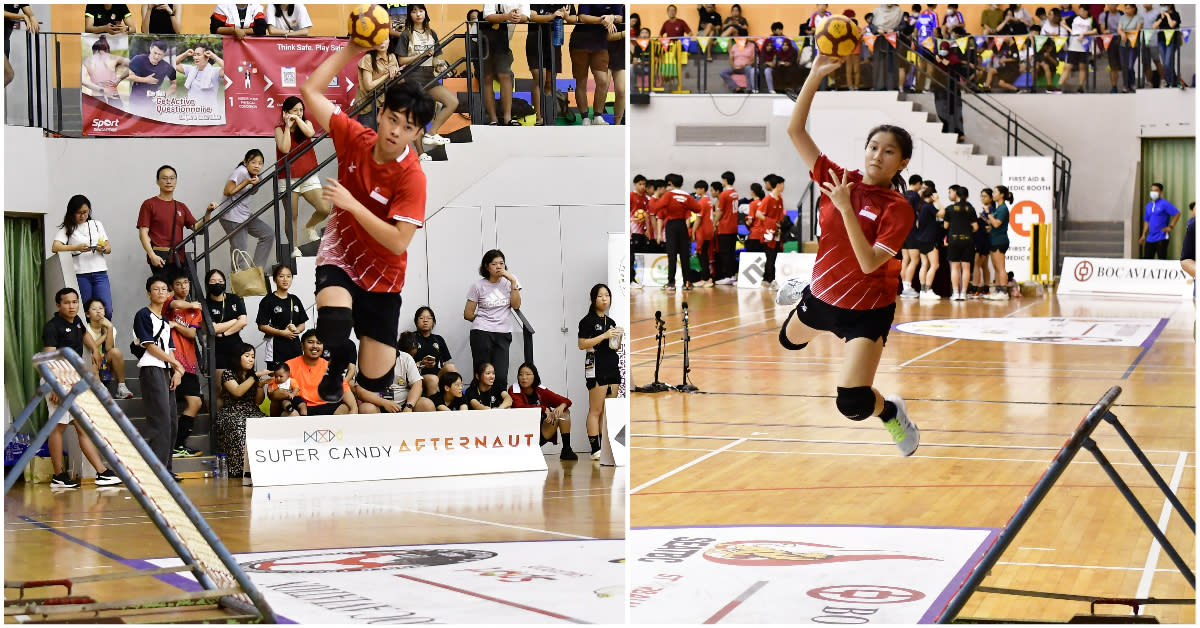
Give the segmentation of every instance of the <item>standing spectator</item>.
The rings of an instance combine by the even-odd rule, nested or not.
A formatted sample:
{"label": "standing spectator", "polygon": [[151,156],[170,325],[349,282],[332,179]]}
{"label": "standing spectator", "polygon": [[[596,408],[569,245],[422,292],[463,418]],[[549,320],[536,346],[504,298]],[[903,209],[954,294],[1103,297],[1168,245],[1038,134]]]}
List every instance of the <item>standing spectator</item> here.
{"label": "standing spectator", "polygon": [[1121,82],[1120,77],[1122,65],[1121,60],[1121,54],[1122,38],[1120,34],[1120,23],[1124,15],[1116,4],[1107,4],[1104,11],[1100,14],[1098,24],[1101,33],[1113,37],[1106,45],[1106,57],[1111,86],[1110,93],[1117,93]]}
{"label": "standing spectator", "polygon": [[916,239],[920,256],[920,266],[919,277],[921,288],[919,300],[940,300],[940,296],[933,292],[932,286],[939,264],[939,252],[936,239],[938,219],[938,211],[936,207],[938,196],[932,183],[927,181],[921,192],[921,206],[918,214],[916,226]]}
{"label": "standing spectator", "polygon": [[1059,37],[1066,37],[1071,33],[1062,23],[1060,10],[1054,7],[1049,13],[1048,18],[1042,22],[1040,34],[1048,38],[1040,49],[1035,51],[1038,66],[1043,72],[1046,82],[1047,91],[1053,93],[1062,93],[1061,89],[1055,87],[1054,78],[1059,62],[1057,46],[1052,38]]}
{"label": "standing spectator", "polygon": [[463,319],[473,322],[469,336],[474,368],[484,362],[493,363],[500,386],[506,388],[509,362],[509,349],[512,339],[511,327],[512,311],[520,308],[522,299],[520,282],[508,271],[503,252],[495,249],[485,252],[478,272],[482,278],[474,283],[468,291]]}
{"label": "standing spectator", "polygon": [[947,256],[951,269],[952,290],[951,301],[965,301],[967,288],[969,283],[971,266],[974,256],[973,232],[978,228],[975,210],[967,200],[969,191],[960,185],[951,185],[947,191],[952,204],[944,209],[944,226],[948,232],[947,239],[948,247]]}
{"label": "standing spectator", "polygon": [[[851,54],[845,57],[844,69],[847,88],[851,91],[857,91],[861,81],[860,72],[862,45],[860,40]],[[847,18],[857,26],[858,22],[856,18],[856,13],[851,9],[847,9],[843,12],[843,16]]]}
{"label": "standing spectator", "polygon": [[255,371],[255,351],[252,345],[242,343],[235,353],[233,362],[228,364],[221,377],[221,401],[214,423],[217,441],[216,452],[225,454],[228,478],[250,478],[246,446],[246,423],[248,419],[265,416],[259,406],[265,398],[264,388],[271,379],[271,370]]}
{"label": "standing spectator", "polygon": [[1153,183],[1149,194],[1150,198],[1144,209],[1143,227],[1138,243],[1144,246],[1142,259],[1167,259],[1167,253],[1170,234],[1176,225],[1180,217],[1180,213],[1171,202],[1161,197],[1165,187],[1160,183]]}
{"label": "standing spectator", "polygon": [[439,40],[437,34],[429,25],[429,20],[425,5],[409,3],[406,24],[398,43],[396,58],[401,66],[406,67],[420,59],[417,69],[411,69],[406,80],[411,81],[425,90],[441,107],[434,117],[428,130],[422,135],[421,144],[422,148],[447,145],[450,140],[438,134],[440,128],[458,108],[458,100],[455,94],[435,80],[435,72],[441,73],[448,67],[438,51]]}
{"label": "standing spectator", "polygon": [[904,191],[903,195],[912,209],[913,215],[912,226],[902,246],[901,253],[902,258],[901,275],[902,291],[900,296],[904,298],[916,298],[920,295],[912,286],[913,279],[920,264],[920,244],[918,240],[916,227],[918,214],[922,204],[921,199],[921,190],[923,186],[922,176],[913,173],[908,180],[908,189]]}
{"label": "standing spectator", "polygon": [[[215,107],[220,104],[218,93],[220,85],[223,81],[223,61],[211,50],[207,44],[201,42],[194,45],[192,49],[186,50],[175,57],[174,64],[177,72],[185,74],[185,85],[189,97],[195,100],[197,104]],[[194,65],[186,65],[181,62],[190,57]]]}
{"label": "standing spectator", "polygon": [[[625,25],[623,21],[619,21],[615,23],[616,31],[607,34],[607,44],[609,60],[609,86],[613,93],[613,124],[624,124],[626,105],[626,70],[629,51],[625,34]],[[607,94],[603,99],[607,100]]]}
{"label": "standing spectator", "polygon": [[239,41],[243,40],[247,35],[264,36],[268,34],[268,25],[266,15],[261,4],[247,4],[219,3],[215,8],[210,17],[210,34],[232,35]]}
{"label": "standing spectator", "polygon": [[1118,32],[1120,37],[1122,68],[1124,75],[1124,86],[1121,93],[1131,93],[1135,91],[1135,71],[1138,60],[1138,48],[1142,36],[1141,32],[1144,25],[1142,16],[1138,14],[1136,5],[1126,4],[1124,8],[1124,15],[1120,18]]}
{"label": "standing spectator", "polygon": [[424,383],[424,395],[433,395],[437,391],[438,377],[442,371],[456,371],[446,340],[440,335],[432,333],[436,322],[436,317],[432,309],[427,306],[419,307],[414,316],[414,324],[417,330],[412,339],[417,343],[418,349],[412,356],[417,363]]}
{"label": "standing spectator", "polygon": [[216,370],[215,376],[219,379],[222,370],[239,357],[238,351],[244,343],[239,333],[247,325],[247,311],[243,299],[238,295],[226,292],[226,279],[224,273],[218,269],[210,269],[205,278],[207,290],[206,302],[213,325],[216,338],[215,345],[216,358],[214,366]]}
{"label": "standing spectator", "polygon": [[759,219],[757,224],[761,229],[761,235],[762,249],[766,256],[764,271],[762,281],[765,286],[778,290],[780,284],[775,280],[776,274],[775,262],[782,245],[782,231],[780,226],[785,216],[785,212],[782,197],[784,190],[785,182],[784,178],[778,175],[772,174],[768,176],[769,192],[763,200],[759,208]]}
{"label": "standing spectator", "polygon": [[1098,34],[1094,21],[1090,16],[1090,8],[1085,4],[1081,4],[1078,15],[1070,22],[1070,28],[1071,36],[1068,42],[1067,51],[1067,68],[1059,83],[1060,88],[1064,91],[1069,91],[1068,86],[1072,70],[1079,70],[1079,86],[1076,91],[1081,93],[1085,91],[1090,63],[1090,53],[1086,47],[1084,39]]}
{"label": "standing spectator", "polygon": [[142,27],[141,33],[164,35],[173,35],[181,33],[182,4],[144,4],[141,11]]}
{"label": "standing spectator", "polygon": [[695,253],[700,267],[698,281],[693,284],[697,287],[712,287],[713,285],[709,262],[712,249],[711,243],[714,232],[712,220],[712,200],[709,194],[709,184],[702,179],[696,181],[694,185],[695,194],[700,210],[689,226],[689,237],[695,244]]}
{"label": "standing spectator", "polygon": [[105,316],[110,322],[114,313],[106,262],[104,256],[112,253],[112,248],[102,224],[91,217],[90,201],[85,196],[76,194],[69,199],[65,216],[52,244],[52,253],[70,252],[72,256],[81,299],[85,304],[94,297],[100,299],[105,309]]}
{"label": "standing spectator", "polygon": [[38,35],[39,27],[30,5],[26,4],[9,4],[4,6],[4,20],[5,34],[4,45],[5,67],[4,85],[11,83],[15,76],[15,72],[9,61],[10,49],[10,40],[12,32],[18,23],[23,23],[28,31],[34,35]]}
{"label": "standing spectator", "polygon": [[990,293],[984,297],[989,300],[1009,301],[1008,284],[1005,255],[1009,247],[1008,231],[1009,225],[1009,210],[1008,203],[1011,199],[1011,194],[1006,186],[998,185],[995,189],[994,197],[996,201],[996,205],[992,212],[982,214],[989,229],[990,241],[990,249],[989,253],[995,280]]}
{"label": "standing spectator", "polygon": [[287,38],[296,37],[307,37],[313,24],[304,4],[267,4],[265,15],[268,28],[268,34]]}
{"label": "standing spectator", "polygon": [[782,22],[776,22],[771,25],[772,35],[763,46],[763,71],[767,93],[775,93],[775,75],[788,73],[796,67],[798,52],[792,39],[784,36]]}
{"label": "standing spectator", "polygon": [[117,85],[129,76],[129,59],[112,53],[106,35],[100,35],[91,47],[92,53],[81,63],[81,85],[89,90],[90,95],[112,106],[123,107],[123,103],[117,89]]}
{"label": "standing spectator", "polygon": [[659,35],[671,38],[677,38],[692,34],[691,28],[685,20],[677,17],[677,7],[673,4],[666,6],[667,19],[661,27]]}
{"label": "standing spectator", "polygon": [[[646,193],[646,178],[640,173],[633,178],[634,190],[630,192],[630,262],[636,261],[636,254],[644,252],[648,244],[647,231],[649,198]],[[637,288],[641,287],[636,275],[636,266],[631,263],[631,287]]]}
{"label": "standing spectator", "polygon": [[150,45],[148,52],[134,56],[130,61],[128,78],[130,82],[129,105],[137,111],[144,111],[153,107],[151,98],[159,92],[165,79],[168,83],[165,93],[167,97],[173,96],[177,88],[177,71],[173,64],[165,60],[166,44],[160,40],[154,40]]}
{"label": "standing spectator", "polygon": [[[78,315],[80,303],[78,294],[73,288],[62,288],[55,295],[57,313],[43,326],[43,351],[51,351],[61,348],[71,348],[83,359],[85,347],[94,354],[97,350],[90,335],[85,333],[85,324]],[[66,470],[63,454],[63,431],[75,420],[68,410],[58,421],[48,438],[48,443],[54,474],[51,481],[51,487],[79,488],[79,482],[71,479]],[[120,484],[121,480],[105,466],[97,448],[80,425],[76,423],[80,446],[85,457],[97,471],[96,484],[102,486]],[[51,418],[58,409],[61,401],[52,391],[47,398],[47,405]],[[95,395],[89,390],[84,395]]]}
{"label": "standing spectator", "polygon": [[965,27],[965,19],[959,10],[957,4],[948,4],[942,21],[941,30],[943,38],[955,38],[954,30],[958,27]]}
{"label": "standing spectator", "polygon": [[401,70],[397,57],[388,51],[388,42],[385,41],[362,56],[357,65],[359,82],[352,108],[357,108],[364,103],[368,103],[374,93],[374,105],[366,105],[358,114],[357,119],[364,126],[371,129],[376,129],[378,112],[383,106],[386,91],[378,88],[399,75]]}
{"label": "standing spectator", "polygon": [[616,398],[622,378],[619,366],[619,351],[623,331],[612,318],[608,316],[611,303],[611,293],[605,284],[595,284],[591,290],[589,312],[578,323],[578,349],[585,351],[584,370],[589,397],[589,410],[585,425],[593,459],[598,459],[601,446],[600,437],[601,425],[605,418],[605,398]]}
{"label": "standing spectator", "polygon": [[[471,70],[476,81],[482,81],[479,35],[481,16],[481,11],[475,8],[468,10],[466,17],[466,31],[465,48],[469,52],[468,57]],[[393,20],[393,30],[394,38],[399,36]],[[403,12],[401,15],[403,20]]]}
{"label": "standing spectator", "polygon": [[476,410],[511,408],[513,402],[511,397],[507,391],[495,385],[495,369],[490,363],[483,363],[478,368],[471,383],[464,392],[463,397],[467,403],[469,409]]}
{"label": "standing spectator", "polygon": [[[484,106],[491,126],[501,125],[497,116],[493,87],[493,81],[498,81],[500,85],[501,113],[504,125],[513,126],[520,126],[520,122],[512,119],[512,107],[513,77],[511,68],[513,56],[510,44],[514,24],[527,22],[530,11],[528,3],[502,3],[486,5],[482,16],[485,23],[481,25],[490,52],[488,57],[483,60],[483,77],[482,82]],[[575,37],[574,31],[572,35],[572,43]]]}
{"label": "standing spectator", "polygon": [[957,133],[959,143],[964,141],[964,128],[962,116],[962,100],[959,82],[970,69],[963,61],[958,49],[951,41],[944,40],[937,44],[937,55],[933,63],[946,73],[946,85],[937,87],[934,93],[936,113],[943,123],[942,132]]}
{"label": "standing spectator", "polygon": [[191,261],[183,249],[175,251],[176,245],[183,241],[183,227],[196,231],[210,220],[211,213],[217,206],[216,202],[208,204],[203,219],[195,219],[187,205],[173,199],[178,179],[176,170],[167,164],[158,168],[156,178],[160,193],[147,199],[141,204],[136,225],[139,231],[139,238],[152,273],[164,278],[174,269],[186,271],[191,265]]}
{"label": "standing spectator", "polygon": [[[698,7],[699,19],[696,33],[698,37],[712,37],[717,36],[722,29],[722,21],[721,16],[716,10],[715,4],[700,4]],[[706,61],[712,62],[713,47],[710,43],[706,48]]]}
{"label": "standing spectator", "polygon": [[926,87],[929,81],[928,63],[936,60],[938,54],[936,45],[933,52],[921,45],[927,38],[936,37],[940,31],[939,26],[939,19],[934,10],[936,5],[926,5],[925,9],[918,11],[920,5],[913,5],[913,9],[916,14],[914,21],[914,41],[917,58],[912,69],[914,90],[922,91],[922,75],[924,75]]}
{"label": "standing spectator", "polygon": [[176,480],[181,479],[172,472],[172,453],[177,433],[177,405],[173,391],[179,386],[184,372],[183,366],[175,356],[165,304],[172,294],[165,280],[157,276],[152,276],[145,281],[149,305],[135,313],[133,329],[136,341],[146,349],[138,362],[141,391],[146,419],[139,431],[159,461]]}
{"label": "standing spectator", "polygon": [[1177,32],[1168,44],[1164,30],[1177,30],[1181,23],[1181,18],[1174,4],[1166,4],[1152,27],[1160,31],[1157,35],[1157,49],[1163,65],[1165,82],[1167,87],[1183,87],[1183,83],[1176,74],[1176,56],[1180,46],[1182,34]]}
{"label": "standing spectator", "polygon": [[989,265],[990,241],[989,226],[984,217],[994,211],[992,188],[984,188],[980,194],[981,205],[976,218],[977,227],[973,235],[973,241],[975,248],[975,258],[971,284],[968,290],[968,298],[983,298],[986,293],[986,287],[995,282],[994,272],[989,279]]}
{"label": "standing spectator", "polygon": [[541,408],[541,425],[539,446],[549,443],[558,444],[558,434],[561,433],[563,442],[560,456],[561,460],[577,460],[578,458],[571,446],[570,436],[571,422],[569,410],[571,403],[569,399],[541,386],[542,382],[535,365],[527,362],[520,365],[517,374],[517,381],[512,390],[513,408]]}
{"label": "standing spectator", "polygon": [[304,331],[309,317],[300,298],[288,292],[293,281],[293,273],[290,267],[284,264],[277,264],[273,270],[273,281],[275,290],[263,297],[259,304],[256,320],[257,327],[265,336],[264,358],[267,368],[272,370],[275,365],[301,355],[300,337]]}
{"label": "standing spectator", "polygon": [[554,45],[552,23],[559,18],[565,22],[575,13],[573,5],[536,4],[531,6],[530,22],[536,25],[532,26],[526,40],[525,48],[528,64],[533,74],[535,88],[531,90],[536,126],[541,126],[547,123],[542,104],[554,100],[556,78],[562,67],[561,45]]}
{"label": "standing spectator", "polygon": [[[1157,42],[1148,42],[1141,38],[1139,42],[1143,72],[1143,84],[1152,84],[1157,89],[1164,74],[1164,69]],[[1162,11],[1158,6],[1151,4],[1144,4],[1137,10],[1143,21],[1143,29],[1154,29],[1159,21]],[[1151,63],[1157,73],[1151,72]],[[1161,34],[1154,35],[1160,38]]]}
{"label": "standing spectator", "polygon": [[890,33],[896,32],[899,28],[903,19],[903,13],[898,4],[883,4],[874,10],[871,28],[877,36],[874,46],[872,65],[873,80],[872,84],[874,91],[896,90],[898,86],[897,79],[897,66],[896,49],[885,36]]}
{"label": "standing spectator", "polygon": [[124,357],[117,345],[115,326],[105,316],[104,302],[97,298],[92,298],[84,302],[86,322],[83,329],[91,336],[93,349],[92,354],[93,367],[102,382],[111,382],[115,377],[117,386],[114,397],[120,399],[131,399],[135,396],[127,387],[125,381]]}
{"label": "standing spectator", "polygon": [[[618,33],[617,23],[623,21],[624,4],[580,4],[578,10],[578,24],[572,31],[568,45],[571,59],[573,76],[576,82],[576,103],[584,125],[606,125],[603,115],[610,79],[609,71],[610,63],[607,41],[609,34]],[[595,83],[595,91],[591,110],[588,109],[587,78],[589,68]]]}
{"label": "standing spectator", "polygon": [[[752,197],[749,203],[745,224],[748,230],[744,251],[748,253],[765,253],[762,242],[763,217],[759,212],[766,194],[761,184],[754,182],[750,187]],[[764,280],[761,284],[762,287],[769,287],[769,283]]]}
{"label": "standing spectator", "polygon": [[253,189],[259,182],[259,177],[264,165],[264,158],[260,149],[250,149],[226,181],[223,190],[223,199],[219,208],[226,212],[219,218],[219,222],[226,233],[230,235],[231,252],[235,250],[248,251],[248,242],[250,237],[254,237],[257,241],[253,257],[254,267],[266,268],[275,240],[273,229],[259,217],[251,218],[250,200],[253,195]]}
{"label": "standing spectator", "polygon": [[175,356],[184,369],[179,385],[175,389],[176,404],[179,409],[177,432],[171,457],[190,457],[199,456],[201,452],[187,446],[187,441],[192,431],[195,420],[202,406],[202,400],[199,376],[200,372],[196,339],[203,322],[203,303],[186,301],[191,290],[189,276],[176,272],[169,278],[173,293],[164,306],[165,317],[170,325]]}
{"label": "standing spectator", "polygon": [[[748,91],[752,93],[756,91],[756,75],[755,64],[758,50],[754,43],[746,40],[732,43],[729,49],[729,61],[730,67],[721,70],[720,75],[725,84],[732,92],[741,94]],[[734,83],[732,75],[736,73],[743,74],[745,78],[747,87],[743,88]]]}
{"label": "standing spectator", "polygon": [[730,9],[730,16],[726,18],[721,32],[721,36],[726,37],[745,37],[749,35],[748,22],[741,14],[743,8],[738,4],[733,4]]}
{"label": "standing spectator", "polygon": [[[320,240],[316,227],[330,214],[330,203],[322,198],[323,189],[316,172],[318,164],[315,151],[309,149],[315,130],[311,122],[306,119],[303,101],[297,96],[290,96],[285,99],[281,108],[281,125],[275,128],[276,153],[277,163],[286,157],[296,157],[289,165],[291,179],[301,181],[293,187],[290,198],[293,253],[293,257],[299,257],[301,253],[298,247],[298,198],[303,197],[315,210],[305,226],[305,232],[308,242]],[[278,170],[286,185],[284,168],[280,166]]]}
{"label": "standing spectator", "polygon": [[132,13],[126,4],[87,4],[84,11],[85,19],[85,32],[90,33],[119,34],[135,32]]}
{"label": "standing spectator", "polygon": [[829,4],[816,4],[816,9],[810,16],[806,22],[807,29],[808,33],[815,33],[817,25],[822,21],[833,14],[828,9]]}
{"label": "standing spectator", "polygon": [[735,257],[736,251],[738,216],[738,193],[734,187],[735,175],[730,171],[725,171],[721,176],[722,190],[718,198],[717,209],[714,220],[716,224],[717,256],[717,285],[736,285],[737,270]]}
{"label": "standing spectator", "polygon": [[691,242],[688,236],[686,221],[689,212],[696,213],[701,209],[694,198],[680,189],[683,183],[682,175],[671,173],[666,176],[667,191],[656,201],[655,212],[663,224],[660,240],[665,241],[668,264],[668,280],[663,289],[668,292],[674,292],[676,288],[676,261],[677,259],[685,290],[691,290],[691,282],[687,280],[688,264],[690,257]]}

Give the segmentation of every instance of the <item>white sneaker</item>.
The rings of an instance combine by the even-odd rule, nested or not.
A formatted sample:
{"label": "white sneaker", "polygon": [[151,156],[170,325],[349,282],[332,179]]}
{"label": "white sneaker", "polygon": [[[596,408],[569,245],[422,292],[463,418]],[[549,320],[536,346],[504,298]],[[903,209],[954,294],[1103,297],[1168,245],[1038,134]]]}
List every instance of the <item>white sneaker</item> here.
{"label": "white sneaker", "polygon": [[900,295],[903,298],[918,298],[920,293],[910,287],[912,286],[906,286]]}
{"label": "white sneaker", "polygon": [[444,146],[450,143],[449,139],[437,134],[429,135],[430,134],[425,134],[422,139],[422,143],[427,146]]}
{"label": "white sneaker", "polygon": [[592,125],[599,126],[606,126],[610,124],[601,116],[596,116],[592,121]]}
{"label": "white sneaker", "polygon": [[637,289],[639,290],[643,288],[643,284],[637,281],[633,281],[630,285],[631,290],[632,289]]}
{"label": "white sneaker", "polygon": [[885,401],[891,401],[897,408],[896,418],[883,422],[903,456],[911,456],[917,449],[919,445],[920,433],[918,428],[908,417],[904,400],[896,395],[885,396]]}
{"label": "white sneaker", "polygon": [[942,298],[931,290],[922,290],[918,298],[922,301],[936,301]]}
{"label": "white sneaker", "polygon": [[779,280],[773,280],[770,284],[770,289],[776,291],[780,290],[781,286],[778,281]]}
{"label": "white sneaker", "polygon": [[584,126],[589,126],[592,124],[592,120],[589,118],[584,117],[581,121],[581,125]]}
{"label": "white sneaker", "polygon": [[119,382],[117,389],[116,397],[120,399],[130,399],[134,398],[133,393],[129,390],[124,382]]}
{"label": "white sneaker", "polygon": [[303,254],[301,250],[297,247],[295,247],[292,252],[291,254],[293,258],[298,258],[303,256]]}
{"label": "white sneaker", "polygon": [[801,300],[803,292],[810,282],[797,278],[793,278],[781,287],[775,297],[776,304],[782,306],[790,306],[796,304]]}
{"label": "white sneaker", "polygon": [[432,157],[427,153],[422,153],[419,158],[419,161],[425,162],[432,161]]}
{"label": "white sneaker", "polygon": [[736,277],[728,277],[723,279],[718,280],[714,283],[717,285],[736,285]]}

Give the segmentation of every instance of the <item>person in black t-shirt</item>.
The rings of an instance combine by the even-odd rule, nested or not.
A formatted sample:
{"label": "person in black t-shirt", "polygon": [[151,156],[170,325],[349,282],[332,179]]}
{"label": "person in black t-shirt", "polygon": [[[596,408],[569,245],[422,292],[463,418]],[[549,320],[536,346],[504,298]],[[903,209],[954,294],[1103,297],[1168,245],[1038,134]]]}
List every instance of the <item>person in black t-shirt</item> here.
{"label": "person in black t-shirt", "polygon": [[132,19],[132,13],[126,4],[86,4],[85,9],[85,32],[90,33],[114,34],[133,33],[135,29]]}
{"label": "person in black t-shirt", "polygon": [[166,35],[178,34],[181,32],[182,4],[143,4],[141,13],[143,33]]}
{"label": "person in black t-shirt", "polygon": [[[78,292],[71,288],[62,288],[56,294],[57,314],[43,326],[43,351],[51,351],[61,348],[70,348],[86,360],[84,348],[94,352],[96,348],[90,335],[85,332],[83,320],[77,315],[80,305]],[[48,442],[54,474],[50,485],[62,488],[79,488],[79,482],[71,479],[66,471],[63,453],[63,434],[66,428],[75,418],[67,411],[50,434]],[[76,424],[81,449],[85,457],[97,471],[96,484],[100,486],[120,484],[120,480],[104,464],[96,447],[80,426]],[[46,399],[51,416],[58,408],[60,400],[53,392]],[[94,394],[88,391],[87,395]]]}
{"label": "person in black t-shirt", "polygon": [[918,298],[922,300],[936,300],[941,298],[931,289],[939,264],[939,254],[937,244],[938,229],[940,225],[941,212],[937,208],[938,196],[932,182],[926,181],[921,194],[921,204],[918,214],[916,228],[916,239],[920,255],[920,276],[921,291]]}
{"label": "person in black t-shirt", "polygon": [[18,22],[23,22],[28,30],[35,35],[39,32],[38,25],[29,4],[4,4],[4,34],[5,78],[4,86],[7,86],[15,78],[15,73],[8,59],[10,52],[10,40],[11,34]]}
{"label": "person in black t-shirt", "polygon": [[442,336],[432,333],[437,318],[429,306],[421,306],[414,315],[414,322],[417,332],[415,337],[419,347],[414,357],[421,371],[424,381],[425,395],[434,395],[439,389],[439,376],[444,372],[458,372],[451,361],[448,344]]}
{"label": "person in black t-shirt", "polygon": [[919,245],[916,238],[916,219],[921,204],[920,191],[923,186],[923,178],[915,173],[908,178],[908,189],[903,194],[913,210],[913,226],[905,240],[901,250],[902,260],[901,276],[902,292],[900,296],[906,298],[915,298],[919,296],[918,292],[912,288],[912,282],[920,263]]}
{"label": "person in black t-shirt", "polygon": [[300,298],[288,292],[293,280],[293,272],[286,264],[279,264],[273,270],[273,276],[275,291],[263,297],[260,303],[256,320],[259,330],[265,334],[267,341],[263,352],[268,368],[301,355],[302,350],[299,338],[304,331],[308,316]]}
{"label": "person in black t-shirt", "polygon": [[508,392],[495,386],[495,368],[489,363],[484,362],[480,364],[471,383],[463,394],[463,399],[467,402],[469,409],[476,410],[503,408],[510,408],[512,404],[512,399]]}
{"label": "person in black t-shirt", "polygon": [[216,335],[216,351],[215,376],[219,380],[223,371],[240,358],[240,348],[244,344],[239,333],[247,324],[247,314],[244,302],[238,295],[226,292],[226,279],[224,273],[218,269],[212,269],[206,276],[207,295],[205,303],[213,322]]}
{"label": "person in black t-shirt", "polygon": [[438,411],[448,411],[467,410],[468,406],[463,397],[462,377],[456,372],[446,372],[439,377],[439,389],[432,399]]}
{"label": "person in black t-shirt", "polygon": [[611,293],[608,287],[603,283],[594,285],[590,292],[591,305],[588,314],[579,321],[578,348],[586,351],[585,362],[586,385],[589,391],[589,413],[585,424],[593,458],[597,459],[600,448],[600,426],[605,417],[604,403],[605,397],[616,397],[621,380],[618,351],[623,331],[608,314],[611,301]]}
{"label": "person in black t-shirt", "polygon": [[973,206],[966,200],[969,194],[966,188],[956,184],[949,187],[949,198],[953,203],[945,208],[944,217],[944,225],[948,232],[947,239],[947,258],[951,265],[952,295],[950,300],[965,301],[967,297],[966,292],[970,280],[971,266],[975,253],[973,239],[974,232],[978,229],[977,215]]}

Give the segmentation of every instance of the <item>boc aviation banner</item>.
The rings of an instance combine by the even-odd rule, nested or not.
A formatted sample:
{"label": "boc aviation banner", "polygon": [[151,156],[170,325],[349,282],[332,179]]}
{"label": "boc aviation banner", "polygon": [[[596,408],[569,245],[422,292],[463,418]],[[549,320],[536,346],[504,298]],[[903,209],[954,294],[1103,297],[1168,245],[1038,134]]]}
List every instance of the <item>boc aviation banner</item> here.
{"label": "boc aviation banner", "polygon": [[[1002,161],[1002,181],[1014,197],[1009,201],[1009,224],[1008,228],[1009,248],[1005,256],[1005,270],[1012,271],[1017,282],[1031,280],[1032,224],[1042,223],[1049,229],[1054,219],[1054,169],[1052,157],[1004,157]],[[1049,259],[1053,261],[1056,244],[1052,240]]]}
{"label": "boc aviation banner", "polygon": [[[335,38],[248,38],[240,42],[236,38],[207,35],[160,36],[154,35],[106,35],[82,34],[81,95],[84,134],[94,136],[272,136],[280,121],[282,102],[289,96],[299,96],[299,87],[323,60],[346,44]],[[355,95],[356,64],[347,64],[330,83],[325,95],[344,111],[349,109]]]}

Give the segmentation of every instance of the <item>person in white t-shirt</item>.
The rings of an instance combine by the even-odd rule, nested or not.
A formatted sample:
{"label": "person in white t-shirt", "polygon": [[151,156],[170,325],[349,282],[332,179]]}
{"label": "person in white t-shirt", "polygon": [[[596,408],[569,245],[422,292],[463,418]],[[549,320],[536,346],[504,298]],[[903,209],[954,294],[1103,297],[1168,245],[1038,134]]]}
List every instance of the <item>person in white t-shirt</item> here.
{"label": "person in white t-shirt", "polygon": [[359,412],[364,414],[371,413],[381,413],[429,412],[437,410],[431,398],[423,396],[424,389],[422,373],[415,360],[415,354],[419,348],[416,338],[416,332],[403,332],[398,339],[398,357],[395,371],[396,376],[394,384],[391,389],[392,395],[390,399],[356,384],[353,388],[359,403]]}
{"label": "person in white t-shirt", "polygon": [[1086,84],[1087,76],[1087,67],[1090,57],[1090,53],[1084,44],[1084,38],[1098,34],[1095,22],[1091,16],[1089,7],[1085,4],[1081,4],[1077,14],[1070,24],[1070,36],[1067,47],[1067,64],[1059,85],[1065,91],[1071,91],[1067,88],[1072,72],[1077,69],[1079,73],[1079,86],[1076,91],[1083,92]]}
{"label": "person in white t-shirt", "polygon": [[[251,235],[258,241],[253,256],[253,265],[265,269],[275,242],[275,234],[269,225],[260,218],[250,219],[251,211],[250,200],[253,195],[244,189],[259,183],[259,175],[264,165],[263,153],[257,149],[250,149],[229,177],[223,190],[224,198],[217,211],[224,211],[226,207],[232,207],[228,212],[220,215],[219,222],[227,234],[233,233],[230,242],[232,249],[247,251],[248,239]],[[248,221],[250,223],[236,233],[232,232]]]}
{"label": "person in white t-shirt", "polygon": [[[175,57],[174,64],[177,71],[185,75],[185,86],[188,96],[194,100],[196,104],[216,108],[219,103],[219,93],[220,86],[223,81],[223,61],[206,44],[198,43],[192,48],[181,53]],[[190,57],[193,65],[186,65],[182,62]]]}
{"label": "person in white t-shirt", "polygon": [[[1046,88],[1048,92],[1060,93],[1062,90],[1054,86],[1053,80],[1059,61],[1057,43],[1051,39],[1045,41],[1041,49],[1036,51],[1036,58],[1037,66],[1043,71],[1046,81]],[[1040,35],[1052,38],[1070,36],[1070,31],[1062,24],[1060,8],[1052,8],[1049,13],[1048,18],[1041,23]]]}
{"label": "person in white t-shirt", "polygon": [[473,283],[468,292],[463,318],[472,322],[470,341],[474,371],[484,362],[494,365],[496,376],[496,385],[503,389],[507,387],[507,375],[509,364],[509,347],[512,340],[511,325],[512,311],[521,305],[521,288],[517,279],[507,270],[504,255],[501,251],[494,249],[484,253],[479,271],[482,279]]}
{"label": "person in white t-shirt", "polygon": [[85,303],[93,298],[101,299],[105,308],[105,317],[111,321],[114,313],[106,262],[104,256],[113,252],[102,224],[91,217],[91,203],[86,196],[76,194],[69,199],[65,216],[52,244],[52,253],[68,252],[72,254],[81,301]]}
{"label": "person in white t-shirt", "polygon": [[303,4],[267,4],[265,12],[269,35],[282,36],[286,38],[295,37],[307,37],[309,30],[314,24]]}

